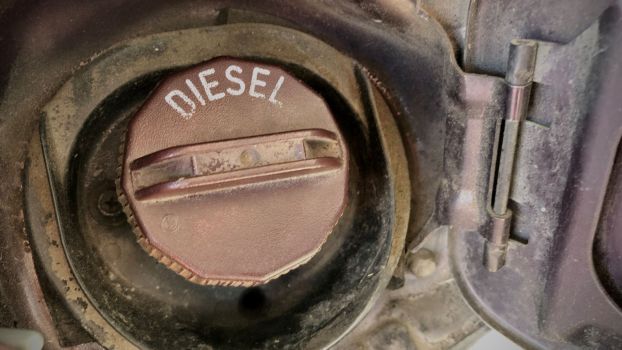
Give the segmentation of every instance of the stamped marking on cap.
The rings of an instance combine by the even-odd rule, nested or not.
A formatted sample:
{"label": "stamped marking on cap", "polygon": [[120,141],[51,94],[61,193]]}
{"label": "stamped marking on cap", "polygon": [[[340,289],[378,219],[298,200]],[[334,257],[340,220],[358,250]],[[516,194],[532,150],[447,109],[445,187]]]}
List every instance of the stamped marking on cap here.
{"label": "stamped marking on cap", "polygon": [[[165,102],[184,119],[191,119],[197,111],[198,106],[205,106],[211,102],[230,97],[246,95],[253,98],[264,99],[277,106],[282,107],[283,103],[278,98],[279,91],[283,85],[285,79],[284,75],[280,75],[274,84],[269,85],[264,78],[275,74],[270,69],[260,66],[246,67],[252,72],[249,79],[243,79],[244,68],[234,64],[230,64],[224,70],[224,79],[220,80],[214,77],[216,70],[210,67],[200,71],[194,78],[185,80],[186,89],[174,89],[168,92],[164,97]],[[199,90],[194,80],[198,81],[203,90]]]}
{"label": "stamped marking on cap", "polygon": [[349,156],[346,145],[328,105],[319,95],[284,70],[276,66],[230,58],[219,58],[177,73],[165,79],[129,123],[123,152],[119,185],[120,199],[142,247],[162,264],[194,283],[245,286],[265,283],[306,263],[318,253],[340,219],[347,202]]}
{"label": "stamped marking on cap", "polygon": [[161,221],[161,225],[164,230],[168,232],[173,233],[177,232],[179,229],[179,219],[177,215],[173,214],[168,214],[163,217]]}

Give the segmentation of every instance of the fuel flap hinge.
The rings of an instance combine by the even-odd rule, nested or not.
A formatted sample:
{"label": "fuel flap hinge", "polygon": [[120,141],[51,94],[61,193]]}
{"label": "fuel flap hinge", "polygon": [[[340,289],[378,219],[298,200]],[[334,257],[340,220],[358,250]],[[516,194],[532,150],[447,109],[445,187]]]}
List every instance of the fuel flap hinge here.
{"label": "fuel flap hinge", "polygon": [[537,45],[536,41],[521,39],[516,39],[511,41],[505,81],[508,90],[504,117],[497,121],[495,132],[495,138],[489,184],[488,206],[488,212],[491,218],[489,232],[485,245],[484,256],[484,265],[492,272],[497,271],[504,266],[511,226],[512,212],[508,207],[509,198],[511,191],[520,126],[527,114],[536,61]]}

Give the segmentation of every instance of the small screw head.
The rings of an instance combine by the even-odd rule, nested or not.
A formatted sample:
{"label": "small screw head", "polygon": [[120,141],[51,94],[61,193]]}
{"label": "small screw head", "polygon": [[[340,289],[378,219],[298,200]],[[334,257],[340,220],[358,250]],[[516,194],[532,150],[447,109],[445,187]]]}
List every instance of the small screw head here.
{"label": "small screw head", "polygon": [[122,208],[117,198],[116,192],[112,190],[106,190],[99,195],[97,203],[97,207],[101,214],[105,216],[110,217],[118,216],[122,212]]}
{"label": "small screw head", "polygon": [[428,249],[423,248],[410,255],[407,262],[409,271],[417,277],[421,278],[429,276],[434,272],[437,266],[435,253]]}

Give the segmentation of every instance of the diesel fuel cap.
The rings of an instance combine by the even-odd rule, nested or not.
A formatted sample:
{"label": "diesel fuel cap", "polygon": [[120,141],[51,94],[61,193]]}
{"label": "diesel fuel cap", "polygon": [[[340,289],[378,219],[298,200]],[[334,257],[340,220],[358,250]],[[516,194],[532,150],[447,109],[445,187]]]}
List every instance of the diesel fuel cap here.
{"label": "diesel fuel cap", "polygon": [[201,284],[248,286],[267,282],[307,262],[319,251],[341,216],[347,201],[348,175],[348,152],[342,136],[328,106],[322,98],[303,83],[282,69],[268,64],[230,58],[219,58],[172,75],[164,80],[130,120],[122,153],[118,193],[141,246],[153,257],[190,281]]}

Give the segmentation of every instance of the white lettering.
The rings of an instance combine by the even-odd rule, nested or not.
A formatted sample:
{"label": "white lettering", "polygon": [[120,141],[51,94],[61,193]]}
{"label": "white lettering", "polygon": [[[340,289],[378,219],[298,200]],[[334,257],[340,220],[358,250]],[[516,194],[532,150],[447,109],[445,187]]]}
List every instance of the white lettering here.
{"label": "white lettering", "polygon": [[280,106],[283,104],[275,98],[282,85],[284,81],[284,77],[282,76],[280,76],[276,84],[274,89],[271,94],[268,101],[274,104],[278,104]]}
{"label": "white lettering", "polygon": [[237,89],[227,88],[227,92],[231,95],[238,96],[243,94],[245,90],[245,84],[243,80],[239,78],[232,75],[232,71],[234,71],[240,74],[242,73],[242,68],[238,66],[234,65],[231,65],[226,69],[225,74],[227,79],[233,83],[234,83],[238,84],[239,88]]}
{"label": "white lettering", "polygon": [[[179,90],[173,90],[165,96],[165,101],[185,119],[190,119],[196,111],[196,106],[194,102],[185,94]],[[181,107],[178,103],[173,100],[174,96],[178,96],[182,100],[190,107],[190,111],[188,112]]]}
{"label": "white lettering", "polygon": [[203,97],[200,93],[197,88],[194,84],[190,79],[186,79],[186,84],[191,91],[197,99],[201,105],[205,106],[207,104],[206,103]]}
{"label": "white lettering", "polygon": [[213,81],[207,82],[206,77],[214,74],[215,70],[212,68],[201,71],[198,75],[200,80],[204,88],[209,101],[213,101],[221,99],[225,97],[225,93],[221,92],[213,94],[211,89],[216,87],[219,85],[218,81]]}
{"label": "white lettering", "polygon": [[266,82],[258,79],[258,75],[263,75],[268,76],[270,73],[270,71],[266,69],[258,67],[255,67],[253,70],[250,86],[249,91],[249,95],[253,97],[260,98],[265,98],[265,95],[256,91],[257,86],[261,87],[265,87],[266,86]]}
{"label": "white lettering", "polygon": [[[206,106],[207,102],[216,101],[225,98],[227,95],[232,96],[241,96],[246,94],[251,97],[255,98],[266,99],[271,103],[279,107],[283,107],[283,103],[279,100],[279,94],[283,87],[285,80],[284,76],[280,75],[273,86],[269,86],[266,77],[270,76],[272,72],[268,69],[260,67],[253,67],[250,74],[250,68],[245,72],[241,66],[234,64],[230,64],[223,72],[219,71],[218,76],[225,75],[219,79],[215,78],[216,72],[214,68],[207,68],[198,73],[198,78],[201,84],[196,84],[196,80],[190,79],[185,79],[185,84],[187,88],[175,89],[169,92],[164,98],[167,104],[173,108],[182,118],[189,119],[195,115],[197,110],[197,106]],[[243,72],[251,77],[243,77]],[[223,91],[215,91],[220,86]],[[220,84],[224,79],[225,83],[224,86]],[[201,91],[201,85],[204,91]]]}

